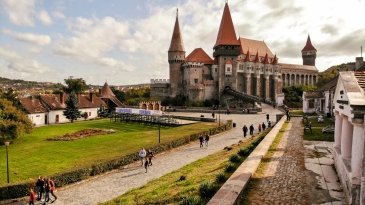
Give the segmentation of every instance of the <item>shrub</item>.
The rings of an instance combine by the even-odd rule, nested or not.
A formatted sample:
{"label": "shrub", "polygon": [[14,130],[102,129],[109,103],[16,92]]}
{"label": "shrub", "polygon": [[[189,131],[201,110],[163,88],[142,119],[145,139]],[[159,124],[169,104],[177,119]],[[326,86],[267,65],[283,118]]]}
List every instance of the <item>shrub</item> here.
{"label": "shrub", "polygon": [[178,204],[183,205],[198,205],[203,204],[203,203],[202,199],[198,196],[191,196],[187,198],[185,198]]}
{"label": "shrub", "polygon": [[239,156],[235,154],[236,155],[232,155],[229,159],[232,163],[239,163],[241,160]]}
{"label": "shrub", "polygon": [[245,148],[246,149],[241,149],[238,151],[238,155],[242,157],[245,157],[249,155],[250,154],[249,150]]}
{"label": "shrub", "polygon": [[228,146],[224,147],[224,150],[229,151],[233,149],[231,146]]}
{"label": "shrub", "polygon": [[230,173],[231,173],[235,171],[235,167],[233,163],[232,165],[231,163],[225,168],[225,172]]}
{"label": "shrub", "polygon": [[183,181],[186,180],[186,176],[182,175],[181,177],[180,175],[179,181]]}
{"label": "shrub", "polygon": [[199,188],[199,192],[200,196],[204,199],[208,199],[212,197],[215,194],[216,188],[213,184],[208,182],[205,182],[201,184]]}
{"label": "shrub", "polygon": [[219,183],[224,183],[226,181],[227,177],[225,174],[226,173],[221,173],[217,175],[216,178],[216,183],[221,184]]}

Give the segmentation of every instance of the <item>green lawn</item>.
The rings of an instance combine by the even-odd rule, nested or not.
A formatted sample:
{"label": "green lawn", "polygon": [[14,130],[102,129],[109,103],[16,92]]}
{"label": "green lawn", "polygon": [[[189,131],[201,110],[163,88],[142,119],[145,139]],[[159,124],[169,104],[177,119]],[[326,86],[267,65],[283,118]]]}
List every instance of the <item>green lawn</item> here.
{"label": "green lawn", "polygon": [[324,117],[324,122],[320,123],[318,123],[318,118],[317,116],[315,117],[310,117],[308,118],[312,125],[312,132],[311,134],[309,130],[306,130],[304,133],[304,140],[317,141],[334,141],[334,134],[332,133],[322,133],[322,129],[327,126],[329,125],[333,125],[334,123],[332,119],[330,118]]}
{"label": "green lawn", "polygon": [[304,114],[303,110],[290,110],[290,114],[293,116],[294,114],[295,116],[300,115],[302,116]]}
{"label": "green lawn", "polygon": [[[137,152],[142,147],[149,147],[158,144],[158,130],[156,126],[146,126],[137,124],[113,123],[108,119],[90,121],[76,122],[72,124],[54,125],[35,128],[32,133],[21,137],[9,146],[10,183],[14,183],[34,179],[39,175],[46,176],[86,166],[105,160],[116,158],[130,153]],[[200,132],[218,125],[215,123],[211,123],[203,122],[190,125],[170,128],[161,128],[161,143],[173,140],[190,134]],[[46,141],[47,138],[75,132],[87,128],[92,128],[113,129],[117,131],[113,134],[96,136],[73,141]],[[6,169],[5,146],[0,146],[0,186],[6,184]]]}

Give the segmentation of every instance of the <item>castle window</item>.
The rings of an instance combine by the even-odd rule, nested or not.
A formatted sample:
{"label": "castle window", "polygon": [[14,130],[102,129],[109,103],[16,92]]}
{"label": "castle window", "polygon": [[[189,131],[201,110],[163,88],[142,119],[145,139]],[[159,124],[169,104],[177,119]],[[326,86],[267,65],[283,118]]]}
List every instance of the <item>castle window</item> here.
{"label": "castle window", "polygon": [[217,68],[215,68],[215,72],[217,72]]}
{"label": "castle window", "polygon": [[223,59],[226,60],[226,58]]}
{"label": "castle window", "polygon": [[194,81],[196,85],[198,83],[198,79],[195,78]]}

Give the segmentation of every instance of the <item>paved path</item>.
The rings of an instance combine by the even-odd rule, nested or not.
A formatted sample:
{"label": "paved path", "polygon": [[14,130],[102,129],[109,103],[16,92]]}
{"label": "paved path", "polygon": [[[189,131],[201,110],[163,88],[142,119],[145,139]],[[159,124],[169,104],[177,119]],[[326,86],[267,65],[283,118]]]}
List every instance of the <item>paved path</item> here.
{"label": "paved path", "polygon": [[[331,166],[327,166],[331,163],[331,155],[328,151],[326,159],[324,154],[320,155],[319,159],[313,156],[318,156],[318,150],[315,149],[322,146],[316,146],[316,143],[307,142],[306,150],[303,145],[303,128],[301,124],[301,118],[292,118],[288,128],[272,156],[264,161],[265,166],[264,170],[253,177],[254,185],[250,187],[250,191],[248,195],[248,204],[337,204],[342,204],[341,199],[341,192],[338,184],[336,184],[337,179],[334,170],[330,170]],[[325,171],[319,167],[321,163],[326,163]],[[327,187],[332,187],[336,189],[336,193],[329,189]],[[330,148],[330,144],[324,143],[329,146]]]}
{"label": "paved path", "polygon": [[[266,122],[266,113],[270,114],[271,120],[275,121],[275,116],[279,111],[267,106],[263,106],[263,112],[255,115],[234,115],[236,114],[227,115],[221,114],[221,120],[232,119],[238,126],[227,132],[216,135],[211,137],[208,148],[199,148],[198,142],[193,142],[189,144],[158,155],[153,161],[153,165],[149,169],[147,174],[139,162],[137,162],[117,170],[112,171],[105,174],[94,177],[84,181],[58,189],[57,193],[58,199],[54,204],[59,205],[64,204],[70,205],[74,204],[81,205],[97,204],[99,202],[105,202],[118,196],[133,188],[139,187],[144,185],[148,182],[180,168],[190,163],[220,150],[227,146],[237,143],[240,140],[244,140],[242,131],[242,127],[244,123],[248,125],[253,124],[257,127],[258,123]],[[189,114],[200,116],[200,113],[196,114]]]}

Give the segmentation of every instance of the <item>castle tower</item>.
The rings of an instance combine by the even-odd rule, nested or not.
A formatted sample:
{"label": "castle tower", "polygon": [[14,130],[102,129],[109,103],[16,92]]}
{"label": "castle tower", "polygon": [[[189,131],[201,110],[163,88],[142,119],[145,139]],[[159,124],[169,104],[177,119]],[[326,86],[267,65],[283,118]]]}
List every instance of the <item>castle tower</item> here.
{"label": "castle tower", "polygon": [[317,51],[312,44],[310,38],[309,34],[307,40],[305,47],[302,49],[301,53],[302,52],[303,65],[306,65],[315,66],[316,53]]}
{"label": "castle tower", "polygon": [[[216,59],[218,63],[219,79],[218,78],[219,84],[218,91],[220,96],[220,94],[226,86],[230,86],[233,89],[237,89],[237,71],[236,73],[237,65],[237,58],[240,53],[240,44],[236,37],[236,35],[228,5],[226,2],[224,9],[219,29],[216,42],[213,48],[214,50],[213,55]],[[231,64],[226,63],[231,60]]]}
{"label": "castle tower", "polygon": [[169,71],[170,79],[170,97],[174,97],[182,92],[182,68],[181,66],[183,62],[184,64],[185,58],[185,53],[182,36],[181,34],[179,22],[178,17],[178,11],[177,11],[175,24],[170,45],[168,52]]}

